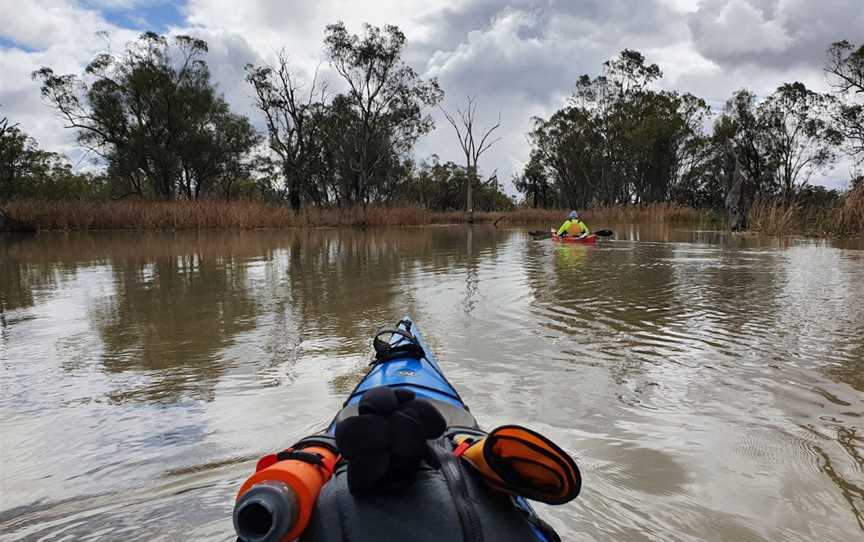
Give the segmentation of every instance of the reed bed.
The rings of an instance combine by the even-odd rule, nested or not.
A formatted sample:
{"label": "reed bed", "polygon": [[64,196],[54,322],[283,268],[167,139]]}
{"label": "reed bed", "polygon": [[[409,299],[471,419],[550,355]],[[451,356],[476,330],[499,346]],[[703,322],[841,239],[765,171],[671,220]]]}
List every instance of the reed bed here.
{"label": "reed bed", "polygon": [[627,223],[652,222],[688,223],[716,222],[722,220],[715,212],[704,209],[696,209],[672,203],[660,203],[649,205],[641,205],[598,207],[587,210],[582,214],[587,221],[594,222]]}
{"label": "reed bed", "polygon": [[749,213],[750,230],[771,235],[806,235],[836,237],[864,236],[864,183],[847,193],[838,205],[826,206],[806,207],[794,202],[775,201],[765,200],[756,202]]}
{"label": "reed bed", "polygon": [[793,203],[789,204],[779,202],[767,201],[757,201],[750,210],[749,217],[749,229],[771,235],[778,235],[794,233],[795,230],[800,230],[800,208],[797,204]]}
{"label": "reed bed", "polygon": [[[303,227],[351,227],[406,226],[466,223],[469,216],[463,211],[435,212],[417,207],[358,207],[346,209],[311,208],[295,212],[288,208],[247,201],[193,201],[159,202],[137,200],[102,202],[21,200],[6,203],[1,207],[9,216],[34,225],[43,230],[161,230],[250,229]],[[715,219],[713,213],[670,204],[658,204],[649,206],[598,207],[582,212],[584,219],[595,228],[609,223],[656,222],[698,222]],[[503,212],[475,212],[473,219],[475,223],[496,223],[503,226],[533,224],[550,226],[557,225],[566,217],[567,209],[543,209],[520,208]]]}
{"label": "reed bed", "polygon": [[833,222],[834,227],[840,234],[849,235],[864,235],[864,181],[848,193],[844,199],[843,205],[836,211]]}

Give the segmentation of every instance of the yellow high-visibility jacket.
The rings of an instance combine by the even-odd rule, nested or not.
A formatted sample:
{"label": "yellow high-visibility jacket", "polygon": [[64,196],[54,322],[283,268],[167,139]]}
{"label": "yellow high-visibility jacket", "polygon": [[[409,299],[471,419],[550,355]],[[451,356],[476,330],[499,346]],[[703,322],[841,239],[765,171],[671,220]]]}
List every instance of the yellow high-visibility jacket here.
{"label": "yellow high-visibility jacket", "polygon": [[571,220],[567,219],[557,231],[557,235],[560,236],[566,234],[574,236],[589,235],[590,231],[585,223],[579,219]]}

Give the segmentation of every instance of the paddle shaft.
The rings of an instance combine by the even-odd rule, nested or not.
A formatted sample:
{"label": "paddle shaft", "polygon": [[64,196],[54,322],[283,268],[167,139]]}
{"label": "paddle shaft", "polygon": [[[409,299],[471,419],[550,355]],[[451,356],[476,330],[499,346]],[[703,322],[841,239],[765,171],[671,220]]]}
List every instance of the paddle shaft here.
{"label": "paddle shaft", "polygon": [[[550,238],[553,236],[553,232],[547,232],[537,230],[527,232],[536,240],[540,240]],[[609,237],[613,235],[613,231],[608,229],[604,229],[593,232],[593,234],[599,237]]]}

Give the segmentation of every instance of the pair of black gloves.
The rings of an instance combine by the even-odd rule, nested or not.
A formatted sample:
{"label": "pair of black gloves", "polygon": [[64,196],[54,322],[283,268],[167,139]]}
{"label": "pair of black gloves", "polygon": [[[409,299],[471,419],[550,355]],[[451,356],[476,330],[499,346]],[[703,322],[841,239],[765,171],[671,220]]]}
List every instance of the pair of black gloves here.
{"label": "pair of black gloves", "polygon": [[446,429],[446,423],[443,417],[430,402],[417,399],[411,390],[385,387],[378,387],[365,392],[359,404],[358,415],[347,418],[338,423],[335,430],[336,444],[342,456],[348,460],[348,486],[352,494],[359,495],[374,492],[386,492],[408,487],[414,482],[422,460],[434,468],[440,468],[440,462],[427,444],[427,440],[440,437]]}

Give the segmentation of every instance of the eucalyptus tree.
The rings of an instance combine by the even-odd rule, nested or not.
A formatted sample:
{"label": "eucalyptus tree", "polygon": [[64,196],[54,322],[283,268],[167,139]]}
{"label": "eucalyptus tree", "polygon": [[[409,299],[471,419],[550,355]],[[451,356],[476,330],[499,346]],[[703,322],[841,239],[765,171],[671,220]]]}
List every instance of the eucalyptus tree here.
{"label": "eucalyptus tree", "polygon": [[434,129],[434,122],[426,110],[442,101],[443,93],[435,79],[424,80],[402,60],[406,39],[399,27],[388,25],[382,28],[365,24],[361,35],[350,34],[342,22],[327,25],[324,38],[325,51],[331,65],[347,87],[342,104],[346,115],[341,126],[341,133],[349,136],[357,148],[350,156],[349,169],[342,174],[350,176],[350,191],[345,196],[349,203],[367,204],[374,192],[380,188],[392,167],[394,159],[407,156],[418,138]]}
{"label": "eucalyptus tree", "polygon": [[225,178],[243,170],[246,157],[259,139],[246,118],[232,113],[212,83],[205,57],[208,49],[205,41],[187,36],[176,36],[171,40],[152,32],[146,32],[119,53],[105,52],[97,55],[86,67],[82,76],[57,74],[47,66],[33,73],[33,77],[41,82],[41,94],[71,129],[76,129],[79,143],[106,161],[110,178],[121,181],[115,188],[117,196],[133,195],[166,199],[184,198],[193,199],[213,192]]}
{"label": "eucalyptus tree", "polygon": [[829,98],[808,89],[802,82],[783,84],[756,108],[763,131],[764,153],[770,160],[775,180],[772,184],[778,187],[784,198],[791,199],[798,189],[806,184],[812,174],[829,169],[836,160],[836,151],[844,138],[829,122]]}
{"label": "eucalyptus tree", "polygon": [[829,82],[836,92],[837,102],[833,117],[835,129],[842,134],[845,139],[850,156],[860,165],[864,160],[864,44],[856,45],[844,40],[835,43],[829,48],[826,61],[825,70],[829,77]]}
{"label": "eucalyptus tree", "polygon": [[691,95],[655,90],[650,86],[663,75],[657,64],[649,64],[639,51],[623,50],[617,58],[604,63],[603,73],[593,78],[586,74],[579,78],[568,105],[552,114],[548,119],[535,119],[529,138],[533,147],[534,159],[548,174],[555,188],[556,203],[573,207],[667,201],[673,192],[702,162],[691,158],[691,152],[704,145],[702,126],[709,110],[705,102]]}
{"label": "eucalyptus tree", "polygon": [[327,86],[319,81],[317,70],[308,85],[304,85],[290,63],[284,50],[279,54],[275,66],[255,66],[250,64],[246,66],[247,80],[254,88],[257,107],[264,116],[269,147],[279,158],[287,198],[294,210],[300,209],[302,198],[314,192],[316,187],[312,185],[314,170],[319,167],[322,158],[320,117],[319,112],[326,99]]}
{"label": "eucalyptus tree", "polygon": [[514,186],[521,193],[525,195],[526,202],[530,202],[531,206],[535,208],[539,207],[544,208],[550,207],[553,203],[552,187],[542,163],[542,159],[536,149],[531,152],[528,162],[527,162],[522,172],[514,177]]}

